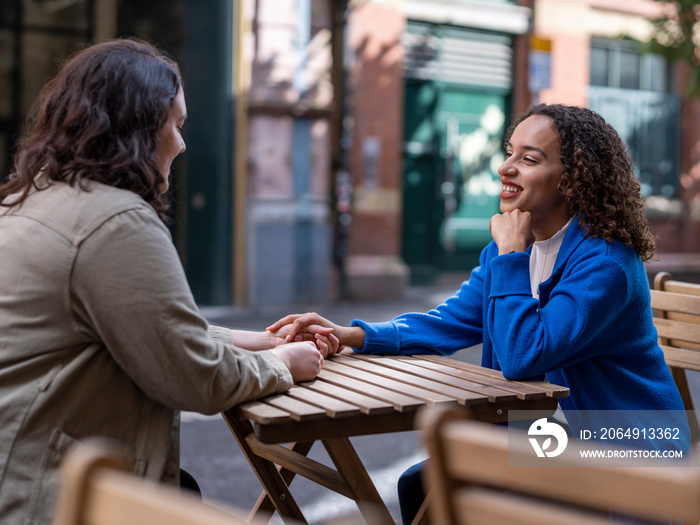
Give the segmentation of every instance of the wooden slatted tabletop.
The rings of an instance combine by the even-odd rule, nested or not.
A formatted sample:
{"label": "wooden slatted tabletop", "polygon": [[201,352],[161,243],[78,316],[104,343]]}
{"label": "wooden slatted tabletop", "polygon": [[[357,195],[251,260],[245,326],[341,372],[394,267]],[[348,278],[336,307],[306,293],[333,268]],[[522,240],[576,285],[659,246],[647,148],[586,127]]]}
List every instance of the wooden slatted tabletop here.
{"label": "wooden slatted tabletop", "polygon": [[262,400],[240,405],[237,409],[255,425],[255,434],[262,442],[275,443],[327,437],[343,437],[412,429],[413,417],[419,408],[440,403],[449,403],[469,406],[480,419],[487,421],[502,421],[507,419],[507,410],[515,408],[528,410],[556,408],[558,398],[568,395],[568,389],[540,381],[506,381],[500,372],[439,356],[371,356],[343,353],[327,360],[324,369],[314,381],[297,385],[285,394],[270,396]]}
{"label": "wooden slatted tabletop", "polygon": [[[371,523],[394,523],[348,438],[353,436],[412,430],[418,409],[437,404],[450,404],[468,406],[474,418],[488,422],[507,421],[509,410],[537,410],[543,416],[552,414],[557,408],[558,399],[568,396],[568,389],[540,381],[506,381],[500,372],[440,356],[368,356],[346,351],[327,359],[323,370],[314,381],[296,385],[287,392],[240,405],[226,412],[223,416],[265,489],[250,515],[278,512],[282,518],[304,523],[304,517],[289,491],[289,483],[298,474],[354,500]],[[321,441],[337,470],[308,458],[307,454],[315,441]],[[281,443],[291,443],[288,448]]]}

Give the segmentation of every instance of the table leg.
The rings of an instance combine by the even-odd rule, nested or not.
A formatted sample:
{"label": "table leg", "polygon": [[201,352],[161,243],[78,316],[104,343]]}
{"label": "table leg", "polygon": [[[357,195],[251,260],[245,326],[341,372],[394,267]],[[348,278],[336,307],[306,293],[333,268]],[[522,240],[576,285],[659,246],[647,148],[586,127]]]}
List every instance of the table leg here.
{"label": "table leg", "polygon": [[289,518],[301,523],[307,523],[298,505],[292,496],[288,486],[275,464],[258,456],[251,450],[246,441],[245,436],[253,432],[252,424],[248,420],[236,417],[235,408],[222,414],[230,429],[235,437],[270,499],[271,503],[284,521]]}
{"label": "table leg", "polygon": [[382,500],[350,441],[348,438],[331,438],[322,441],[332,461],[352,492],[359,509],[367,522],[372,523],[395,524],[385,504]]}
{"label": "table leg", "polygon": [[[257,513],[268,514],[272,514],[276,510],[267,492],[263,491],[257,501],[251,512],[251,516]],[[290,447],[291,450],[306,456],[312,447],[313,442],[295,442]],[[296,475],[296,473],[281,466],[278,470],[285,483],[289,486]]]}

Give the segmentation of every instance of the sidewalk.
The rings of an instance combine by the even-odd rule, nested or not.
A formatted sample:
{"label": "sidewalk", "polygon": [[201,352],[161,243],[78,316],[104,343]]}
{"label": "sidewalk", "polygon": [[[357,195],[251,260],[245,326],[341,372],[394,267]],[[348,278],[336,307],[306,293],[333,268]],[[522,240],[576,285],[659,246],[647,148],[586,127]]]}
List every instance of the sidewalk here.
{"label": "sidewalk", "polygon": [[[452,273],[441,275],[435,285],[409,287],[402,298],[384,301],[363,302],[357,301],[343,301],[325,304],[303,304],[288,306],[268,307],[255,309],[251,308],[226,306],[218,307],[201,307],[201,313],[210,323],[232,328],[255,330],[262,330],[278,319],[288,314],[314,311],[338,324],[349,324],[352,320],[357,318],[372,322],[389,320],[399,314],[411,311],[426,311],[441,303],[460,288],[462,281],[468,278],[468,273],[461,274]],[[645,266],[651,283],[655,274],[660,271],[668,271],[678,280],[700,283],[700,253],[667,253],[660,255],[659,260],[648,261]]]}
{"label": "sidewalk", "polygon": [[238,329],[263,330],[275,321],[288,314],[314,311],[334,322],[343,325],[349,324],[353,319],[360,319],[371,322],[387,321],[400,314],[411,311],[424,312],[436,306],[456,292],[467,275],[448,274],[440,278],[437,284],[429,286],[409,287],[403,297],[391,300],[367,302],[353,301],[343,301],[320,305],[299,305],[259,308],[260,309],[232,307],[201,307],[202,316],[212,324]]}

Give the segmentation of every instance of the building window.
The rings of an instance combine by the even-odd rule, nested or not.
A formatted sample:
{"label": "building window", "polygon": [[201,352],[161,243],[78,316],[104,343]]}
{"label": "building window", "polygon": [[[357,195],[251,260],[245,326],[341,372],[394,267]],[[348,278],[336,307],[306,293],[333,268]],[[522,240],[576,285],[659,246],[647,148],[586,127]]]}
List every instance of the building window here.
{"label": "building window", "polygon": [[664,58],[658,55],[641,53],[638,42],[632,41],[597,37],[593,37],[591,41],[590,76],[590,85],[603,87],[670,93],[671,89],[671,69]]}
{"label": "building window", "polygon": [[3,0],[0,12],[0,179],[4,179],[10,170],[12,150],[31,106],[46,81],[57,73],[61,61],[81,46],[93,39],[93,25],[94,0],[39,1],[35,0]]}
{"label": "building window", "polygon": [[594,37],[591,42],[589,107],[600,114],[616,129],[631,151],[635,169],[645,196],[658,196],[672,198],[677,195],[680,101],[672,93],[671,68],[664,58],[657,55],[643,54],[636,42],[624,40]]}

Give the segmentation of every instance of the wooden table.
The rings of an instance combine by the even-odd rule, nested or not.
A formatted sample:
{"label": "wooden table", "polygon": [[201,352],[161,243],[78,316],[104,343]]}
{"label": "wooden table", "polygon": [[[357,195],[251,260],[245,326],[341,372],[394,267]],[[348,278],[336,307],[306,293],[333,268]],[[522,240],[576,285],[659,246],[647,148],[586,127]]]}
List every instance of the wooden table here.
{"label": "wooden table", "polygon": [[[289,484],[297,473],[325,487],[354,500],[365,518],[373,523],[394,523],[348,437],[354,436],[413,430],[414,417],[420,408],[441,403],[461,404],[470,408],[475,418],[489,422],[507,421],[509,410],[539,410],[551,415],[557,408],[558,398],[568,396],[568,389],[540,381],[506,381],[500,372],[440,356],[368,356],[346,351],[327,360],[323,370],[314,381],[296,385],[286,393],[242,404],[222,414],[265,489],[250,515],[278,512],[282,517],[305,522],[302,512],[289,491]],[[322,441],[336,469],[306,457],[316,440]]]}

